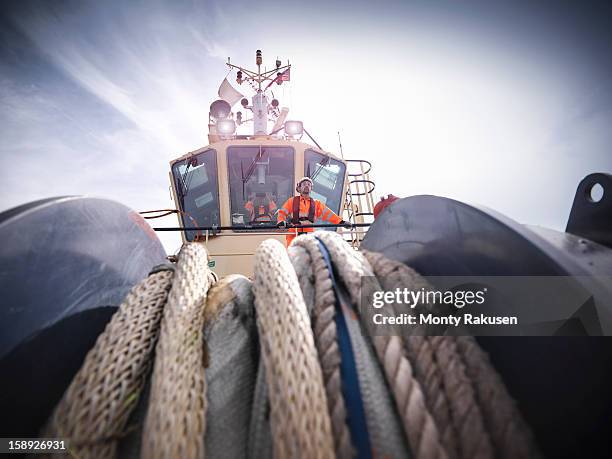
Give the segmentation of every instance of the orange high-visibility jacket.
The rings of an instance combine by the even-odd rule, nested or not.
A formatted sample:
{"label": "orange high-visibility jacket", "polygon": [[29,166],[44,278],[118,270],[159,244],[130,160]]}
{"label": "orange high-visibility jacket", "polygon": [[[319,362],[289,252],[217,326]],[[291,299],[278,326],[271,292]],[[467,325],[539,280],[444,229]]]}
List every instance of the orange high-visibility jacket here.
{"label": "orange high-visibility jacket", "polygon": [[[311,198],[306,198],[299,196],[289,198],[278,211],[278,221],[286,220],[289,216],[289,221],[297,219],[304,220],[308,218],[310,213],[310,206]],[[325,222],[329,222],[335,224],[339,223],[342,219],[321,202],[315,199],[311,199],[314,203],[314,219],[320,218]],[[293,215],[294,201],[295,198],[299,198],[299,216]],[[312,232],[314,228],[305,228],[299,231],[302,232]]]}
{"label": "orange high-visibility jacket", "polygon": [[247,201],[244,205],[245,209],[249,211],[250,217],[251,222],[272,222],[272,216],[277,207],[273,200],[269,200],[267,207],[265,200],[259,199],[261,200],[255,200],[255,204],[252,200]]}

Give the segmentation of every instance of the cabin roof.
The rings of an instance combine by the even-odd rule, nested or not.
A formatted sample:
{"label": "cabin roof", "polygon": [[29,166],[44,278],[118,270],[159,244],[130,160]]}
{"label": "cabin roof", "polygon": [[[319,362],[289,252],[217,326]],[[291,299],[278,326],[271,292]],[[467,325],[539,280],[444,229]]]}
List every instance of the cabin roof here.
{"label": "cabin roof", "polygon": [[218,141],[189,152],[170,161],[171,165],[179,161],[181,161],[194,155],[210,149],[214,149],[218,151],[225,151],[228,146],[256,146],[260,145],[267,146],[290,146],[297,150],[303,150],[310,149],[340,161],[344,161],[340,157],[332,153],[320,149],[310,144],[294,140],[289,140],[281,139],[270,136],[259,136],[259,137],[248,139],[233,139]]}

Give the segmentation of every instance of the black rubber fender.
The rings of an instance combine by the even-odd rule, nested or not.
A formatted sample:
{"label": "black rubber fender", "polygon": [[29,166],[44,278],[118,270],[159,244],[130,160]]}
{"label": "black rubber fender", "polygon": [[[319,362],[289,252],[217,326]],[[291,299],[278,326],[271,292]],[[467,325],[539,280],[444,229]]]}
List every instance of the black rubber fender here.
{"label": "black rubber fender", "polygon": [[[24,409],[28,412],[21,424],[2,416],[2,434],[35,435],[34,429],[40,427],[34,419],[42,422],[63,391],[97,337],[131,288],[146,276],[153,267],[165,261],[166,254],[154,231],[138,213],[123,205],[107,199],[75,196],[44,199],[0,213],[0,385],[0,413],[13,413]],[[33,405],[33,400],[40,400],[44,407]]]}
{"label": "black rubber fender", "polygon": [[[572,234],[523,225],[486,207],[468,204],[442,197],[424,195],[399,199],[382,211],[369,229],[361,244],[364,249],[377,252],[408,265],[424,276],[579,276],[585,287],[602,306],[611,306],[612,286],[601,281],[612,275],[612,249]],[[515,336],[495,337],[477,337],[477,341],[488,354],[533,432],[544,457],[609,457],[612,453],[612,394],[609,389],[612,385],[612,336]]]}

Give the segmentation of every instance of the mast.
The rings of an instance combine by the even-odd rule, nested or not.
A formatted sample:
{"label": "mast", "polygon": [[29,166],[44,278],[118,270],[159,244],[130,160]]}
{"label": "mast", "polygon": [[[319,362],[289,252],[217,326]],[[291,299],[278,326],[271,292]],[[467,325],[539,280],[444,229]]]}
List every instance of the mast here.
{"label": "mast", "polygon": [[[279,59],[276,60],[274,69],[262,72],[261,67],[263,63],[262,50],[256,50],[255,63],[257,67],[256,72],[243,67],[232,64],[228,59],[227,66],[231,69],[237,70],[237,75],[236,82],[241,85],[244,81],[250,83],[256,93],[252,98],[250,107],[247,99],[242,99],[241,103],[244,109],[252,111],[254,128],[253,135],[268,135],[267,129],[268,113],[273,113],[277,118],[281,115],[278,109],[278,101],[273,98],[269,104],[268,98],[265,93],[275,82],[279,85],[284,81],[288,81],[291,66],[288,62],[284,67]],[[268,82],[267,86],[261,87],[264,82]],[[240,112],[239,119],[243,116]]]}

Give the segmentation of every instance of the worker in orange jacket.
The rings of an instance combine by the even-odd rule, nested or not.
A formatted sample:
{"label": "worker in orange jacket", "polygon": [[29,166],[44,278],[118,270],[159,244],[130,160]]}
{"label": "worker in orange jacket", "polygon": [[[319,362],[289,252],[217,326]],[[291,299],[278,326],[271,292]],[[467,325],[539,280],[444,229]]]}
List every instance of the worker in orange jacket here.
{"label": "worker in orange jacket", "polygon": [[[290,221],[293,225],[310,225],[314,224],[315,219],[320,218],[324,222],[328,222],[334,224],[341,224],[347,227],[351,227],[350,223],[343,220],[320,201],[315,199],[310,196],[312,190],[313,184],[312,180],[308,177],[303,177],[296,185],[296,190],[300,196],[295,196],[288,199],[279,210],[277,216],[277,227],[287,227],[286,219],[291,216]],[[314,228],[304,228],[300,229],[292,229],[290,233],[286,235],[286,242],[287,248],[296,236],[308,232],[313,232]]]}
{"label": "worker in orange jacket", "polygon": [[245,204],[244,207],[249,213],[250,219],[249,223],[259,223],[272,222],[272,218],[277,208],[276,204],[273,199],[264,193],[256,193],[255,197],[251,197]]}

